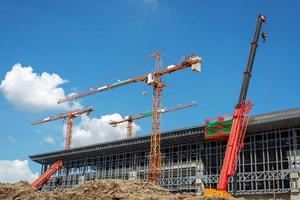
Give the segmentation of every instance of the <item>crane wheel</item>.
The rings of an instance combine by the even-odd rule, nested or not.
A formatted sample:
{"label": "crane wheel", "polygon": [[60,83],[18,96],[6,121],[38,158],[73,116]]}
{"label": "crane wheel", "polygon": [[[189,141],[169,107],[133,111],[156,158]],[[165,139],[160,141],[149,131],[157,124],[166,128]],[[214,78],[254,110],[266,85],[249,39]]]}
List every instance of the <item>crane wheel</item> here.
{"label": "crane wheel", "polygon": [[204,189],[204,196],[207,197],[221,197],[227,200],[231,200],[235,199],[231,194],[227,192],[222,190],[212,189]]}

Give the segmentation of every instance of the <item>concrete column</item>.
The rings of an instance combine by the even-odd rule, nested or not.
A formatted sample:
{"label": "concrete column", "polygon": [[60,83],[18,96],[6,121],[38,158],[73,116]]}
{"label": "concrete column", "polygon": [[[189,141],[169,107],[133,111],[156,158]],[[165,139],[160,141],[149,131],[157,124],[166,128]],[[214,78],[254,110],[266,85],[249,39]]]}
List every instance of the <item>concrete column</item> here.
{"label": "concrete column", "polygon": [[137,172],[133,170],[134,171],[130,171],[129,174],[129,180],[137,180]]}
{"label": "concrete column", "polygon": [[196,195],[198,196],[202,196],[205,188],[204,185],[204,184],[201,178],[203,176],[204,172],[204,166],[202,162],[200,161],[199,161],[196,166],[196,182],[195,180],[196,188]]}

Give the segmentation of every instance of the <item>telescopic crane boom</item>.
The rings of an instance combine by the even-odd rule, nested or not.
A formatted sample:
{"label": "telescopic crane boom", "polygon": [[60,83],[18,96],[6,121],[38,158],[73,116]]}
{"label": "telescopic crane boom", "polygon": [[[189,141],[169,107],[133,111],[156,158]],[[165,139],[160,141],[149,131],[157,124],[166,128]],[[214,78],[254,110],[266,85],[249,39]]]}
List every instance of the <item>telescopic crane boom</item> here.
{"label": "telescopic crane boom", "polygon": [[46,172],[45,172],[39,177],[34,181],[33,181],[31,185],[33,189],[38,190],[51,179],[52,176],[59,170],[63,168],[63,164],[62,161],[56,161],[56,162],[52,164]]}
{"label": "telescopic crane boom", "polygon": [[57,120],[62,119],[66,119],[67,117],[67,130],[65,142],[65,148],[66,150],[71,148],[72,136],[73,119],[78,117],[78,116],[86,113],[88,114],[93,111],[94,111],[92,107],[89,107],[85,109],[79,109],[64,113],[62,113],[58,115],[49,117],[36,121],[32,122],[32,125],[35,125],[43,123]]}
{"label": "telescopic crane boom", "polygon": [[[207,196],[215,195],[229,197],[230,199],[231,195],[226,192],[230,176],[235,175],[240,152],[244,145],[243,143],[249,119],[249,114],[252,109],[252,103],[246,99],[247,97],[247,93],[252,73],[253,65],[256,52],[258,45],[260,35],[263,22],[266,23],[266,17],[262,15],[258,15],[258,19],[255,34],[253,40],[251,44],[251,49],[246,70],[244,73],[244,77],[241,89],[240,94],[233,116],[233,121],[226,149],[219,180],[217,187],[217,190],[212,189],[208,189],[204,190],[204,195]],[[262,33],[263,39],[265,39],[266,33]]]}
{"label": "telescopic crane boom", "polygon": [[[113,121],[109,123],[114,127],[116,127],[118,124],[126,122],[128,123],[127,126],[127,135],[128,137],[132,137],[132,122],[139,119],[149,117],[153,115],[153,112],[146,112],[138,114],[132,115],[131,115],[123,119],[118,121]],[[159,112],[161,113],[165,113],[175,111],[177,110],[186,108],[191,107],[196,105],[196,102],[192,102],[192,103],[183,104],[179,104],[174,106],[165,108],[160,110]]]}

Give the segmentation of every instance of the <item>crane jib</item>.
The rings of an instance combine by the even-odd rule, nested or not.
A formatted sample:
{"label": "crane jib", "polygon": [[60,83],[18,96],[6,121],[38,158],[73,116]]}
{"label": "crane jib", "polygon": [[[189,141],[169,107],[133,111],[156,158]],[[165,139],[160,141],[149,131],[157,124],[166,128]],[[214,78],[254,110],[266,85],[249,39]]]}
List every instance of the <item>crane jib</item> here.
{"label": "crane jib", "polygon": [[[143,76],[137,77],[124,80],[125,81],[119,81],[115,83],[97,88],[96,89],[92,88],[88,90],[66,97],[57,101],[58,104],[63,103],[69,101],[75,100],[75,99],[95,94],[101,92],[118,87],[126,85],[131,83],[147,81],[148,74]],[[187,61],[169,69],[164,69],[153,73],[154,76],[159,76],[171,73],[191,66],[202,63],[202,59],[197,56],[196,56],[189,58]],[[198,70],[193,70],[196,71]]]}

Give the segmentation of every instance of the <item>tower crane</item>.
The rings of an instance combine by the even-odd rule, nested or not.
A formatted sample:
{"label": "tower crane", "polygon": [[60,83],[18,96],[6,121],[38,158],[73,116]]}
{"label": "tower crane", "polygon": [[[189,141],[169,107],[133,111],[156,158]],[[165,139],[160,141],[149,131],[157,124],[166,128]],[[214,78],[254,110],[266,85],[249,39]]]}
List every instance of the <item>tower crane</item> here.
{"label": "tower crane", "polygon": [[[204,189],[204,196],[211,196],[215,195],[229,198],[233,197],[226,191],[230,176],[234,176],[236,172],[236,168],[238,161],[240,152],[244,145],[244,139],[249,119],[249,115],[252,109],[252,103],[248,100],[246,100],[247,96],[248,89],[252,72],[253,65],[261,31],[263,23],[266,23],[266,17],[262,15],[258,15],[258,19],[254,36],[253,40],[251,44],[251,48],[247,66],[244,74],[244,78],[242,84],[238,101],[234,111],[232,125],[229,136],[222,166],[219,181],[217,185],[217,189]],[[264,32],[261,34],[264,41],[266,38],[266,33]]]}
{"label": "tower crane", "polygon": [[148,181],[158,184],[159,182],[161,170],[161,163],[160,138],[160,112],[158,112],[161,108],[162,90],[165,85],[161,81],[162,76],[168,74],[190,67],[194,71],[201,71],[202,59],[198,56],[194,54],[184,58],[178,66],[172,65],[165,69],[160,69],[160,53],[161,52],[157,51],[150,55],[150,57],[156,57],[156,69],[154,72],[138,77],[132,78],[122,81],[108,85],[103,86],[98,88],[92,88],[89,90],[78,93],[59,100],[58,103],[62,103],[82,97],[94,94],[136,82],[145,82],[153,87],[152,110],[152,130],[149,162]]}
{"label": "tower crane", "polygon": [[62,119],[67,119],[67,127],[65,143],[65,149],[67,150],[71,148],[72,137],[73,119],[77,118],[78,116],[86,113],[88,114],[93,111],[94,111],[92,107],[89,107],[85,109],[79,109],[60,114],[55,116],[47,117],[43,119],[36,121],[32,122],[32,125],[35,125],[43,123],[57,120]]}
{"label": "tower crane", "polygon": [[[132,122],[139,119],[149,117],[153,115],[153,112],[146,112],[142,113],[133,115],[129,115],[129,116],[123,119],[118,121],[113,121],[109,123],[114,127],[121,123],[127,122],[127,137],[132,137]],[[171,112],[177,110],[186,108],[191,107],[196,105],[195,101],[190,103],[184,104],[180,104],[170,107],[165,108],[160,110],[159,112],[162,113]]]}

